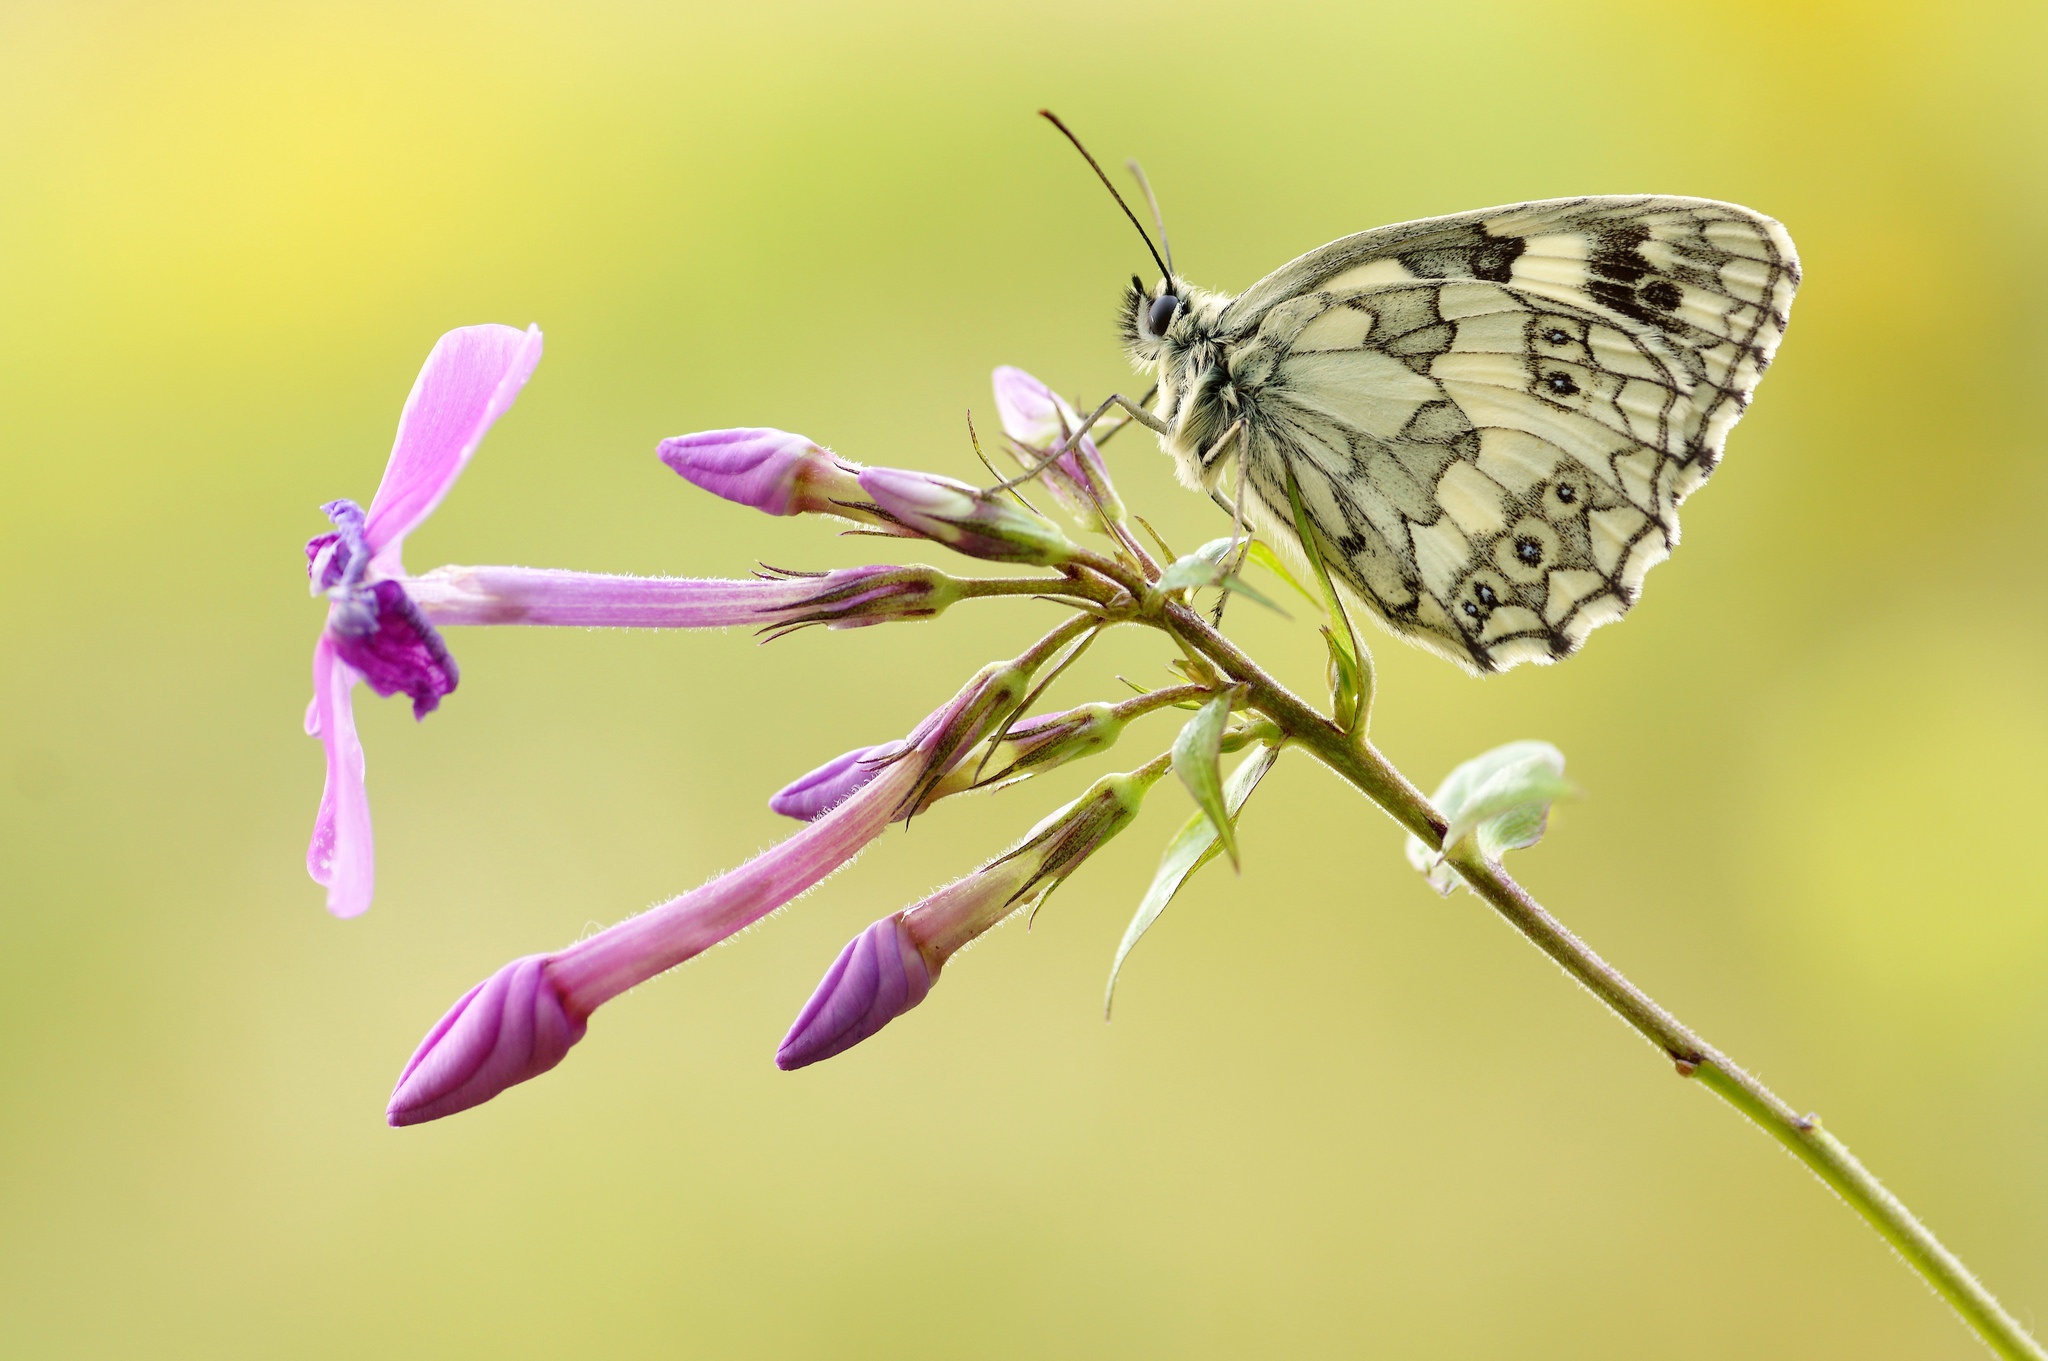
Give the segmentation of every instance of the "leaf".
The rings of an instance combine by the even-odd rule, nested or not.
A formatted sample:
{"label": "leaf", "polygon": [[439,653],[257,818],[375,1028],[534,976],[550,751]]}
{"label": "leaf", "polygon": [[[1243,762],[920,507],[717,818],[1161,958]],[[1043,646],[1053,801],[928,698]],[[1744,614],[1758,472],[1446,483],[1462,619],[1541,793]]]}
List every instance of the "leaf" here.
{"label": "leaf", "polygon": [[1346,732],[1352,731],[1360,708],[1361,685],[1355,664],[1329,626],[1320,629],[1329,654],[1328,677],[1332,700],[1332,717]]}
{"label": "leaf", "polygon": [[[1215,829],[1205,813],[1197,812],[1185,823],[1166,848],[1154,878],[1124,934],[1115,955],[1105,995],[1105,1018],[1109,1015],[1118,975],[1132,949],[1165,909],[1188,878],[1217,855],[1220,848]],[[1233,822],[1253,791],[1278,758],[1279,746],[1261,746],[1238,766],[1224,784],[1224,801]]]}
{"label": "leaf", "polygon": [[[1466,762],[1453,770],[1436,792],[1434,803],[1449,821],[1443,844],[1448,848],[1471,836],[1485,859],[1498,860],[1506,851],[1535,845],[1546,829],[1549,810],[1553,800],[1576,791],[1564,777],[1565,757],[1556,747],[1542,741],[1521,741],[1498,747]],[[1411,834],[1406,845],[1407,859],[1447,896],[1458,880],[1442,855]]]}
{"label": "leaf", "polygon": [[1256,563],[1279,578],[1305,599],[1320,609],[1323,604],[1316,595],[1294,575],[1274,550],[1263,541],[1254,541],[1249,551],[1249,560]]}
{"label": "leaf", "polygon": [[1222,587],[1284,614],[1275,603],[1245,584],[1238,575],[1225,570],[1223,564],[1236,548],[1243,543],[1242,539],[1222,538],[1208,542],[1193,552],[1176,560],[1165,569],[1153,590],[1161,594],[1191,588]]}
{"label": "leaf", "polygon": [[1216,695],[1183,726],[1172,747],[1171,758],[1173,769],[1218,833],[1234,867],[1238,862],[1237,848],[1223,794],[1219,766],[1222,739],[1239,692],[1234,689]]}

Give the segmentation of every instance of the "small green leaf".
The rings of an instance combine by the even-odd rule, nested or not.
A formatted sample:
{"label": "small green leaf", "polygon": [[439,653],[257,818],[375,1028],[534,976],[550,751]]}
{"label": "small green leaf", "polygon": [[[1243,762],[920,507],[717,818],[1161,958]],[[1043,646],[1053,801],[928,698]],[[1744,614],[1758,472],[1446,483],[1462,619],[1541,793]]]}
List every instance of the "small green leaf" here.
{"label": "small green leaf", "polygon": [[1161,594],[1191,588],[1222,587],[1281,613],[1276,604],[1245,584],[1239,576],[1226,570],[1224,565],[1235,549],[1244,544],[1242,539],[1222,538],[1208,542],[1193,552],[1176,560],[1165,569],[1153,590]]}
{"label": "small green leaf", "polygon": [[1356,666],[1331,628],[1326,626],[1321,629],[1329,654],[1328,677],[1332,700],[1332,716],[1341,728],[1352,732],[1359,710],[1361,686]]}
{"label": "small green leaf", "polygon": [[1238,863],[1237,847],[1224,800],[1219,765],[1222,741],[1238,691],[1232,690],[1216,695],[1183,726],[1173,745],[1171,756],[1173,769],[1216,830],[1234,866]]}
{"label": "small green leaf", "polygon": [[[1118,977],[1128,955],[1189,878],[1217,854],[1220,848],[1215,828],[1205,813],[1199,812],[1189,818],[1169,844],[1153,880],[1126,931],[1115,954],[1105,996],[1105,1018],[1109,1014]],[[1224,802],[1233,824],[1248,798],[1275,762],[1281,748],[1264,745],[1244,760],[1224,783]]]}
{"label": "small green leaf", "polygon": [[[1576,790],[1563,776],[1565,758],[1557,748],[1544,742],[1522,741],[1498,747],[1458,766],[1438,789],[1433,802],[1449,821],[1443,843],[1448,848],[1471,836],[1485,859],[1498,860],[1506,851],[1534,845],[1544,833],[1551,802]],[[1441,893],[1448,894],[1458,880],[1441,855],[1411,834],[1406,845],[1407,858]]]}

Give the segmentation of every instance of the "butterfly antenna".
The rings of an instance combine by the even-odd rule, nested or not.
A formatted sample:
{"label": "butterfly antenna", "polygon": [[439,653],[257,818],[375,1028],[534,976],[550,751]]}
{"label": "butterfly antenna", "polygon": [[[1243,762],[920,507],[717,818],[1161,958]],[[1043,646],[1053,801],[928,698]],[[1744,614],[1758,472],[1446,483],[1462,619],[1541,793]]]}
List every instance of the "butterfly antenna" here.
{"label": "butterfly antenna", "polygon": [[1158,232],[1159,241],[1165,257],[1165,265],[1168,276],[1172,276],[1172,252],[1161,210],[1153,190],[1139,162],[1134,158],[1126,160],[1126,167],[1133,176],[1147,201]]}
{"label": "butterfly antenna", "polygon": [[1166,278],[1172,278],[1172,271],[1140,221],[1129,207],[1099,164],[1074,133],[1050,110],[1040,109],[1039,114],[1051,123],[1072,143],[1092,168],[1145,241],[1148,250]]}

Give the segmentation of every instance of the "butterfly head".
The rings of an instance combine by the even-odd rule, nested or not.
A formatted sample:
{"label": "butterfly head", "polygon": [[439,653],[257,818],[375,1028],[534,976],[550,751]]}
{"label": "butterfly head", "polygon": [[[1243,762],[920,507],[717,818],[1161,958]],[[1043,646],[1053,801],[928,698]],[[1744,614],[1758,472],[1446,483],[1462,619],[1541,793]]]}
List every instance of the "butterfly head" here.
{"label": "butterfly head", "polygon": [[1162,278],[1150,290],[1136,273],[1132,275],[1118,314],[1126,344],[1135,358],[1143,358],[1143,362],[1157,362],[1161,345],[1188,310],[1188,291],[1178,278]]}

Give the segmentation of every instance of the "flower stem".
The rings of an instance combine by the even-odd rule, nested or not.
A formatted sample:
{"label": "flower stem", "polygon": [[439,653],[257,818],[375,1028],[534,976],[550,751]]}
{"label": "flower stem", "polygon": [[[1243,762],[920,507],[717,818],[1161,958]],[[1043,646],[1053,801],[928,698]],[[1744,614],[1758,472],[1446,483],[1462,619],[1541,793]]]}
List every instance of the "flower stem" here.
{"label": "flower stem", "polygon": [[1250,689],[1250,706],[1265,715],[1287,739],[1307,749],[1415,835],[1443,852],[1471,889],[1562,968],[1674,1061],[1680,1076],[1694,1077],[1788,1148],[1867,1221],[1942,1295],[1997,1355],[2016,1361],[2048,1361],[2048,1353],[1922,1222],[1811,1115],[1803,1115],[1669,1013],[1551,915],[1497,864],[1482,857],[1471,837],[1444,849],[1445,819],[1409,781],[1358,734],[1350,734],[1290,692],[1192,611],[1170,605],[1158,623]]}

